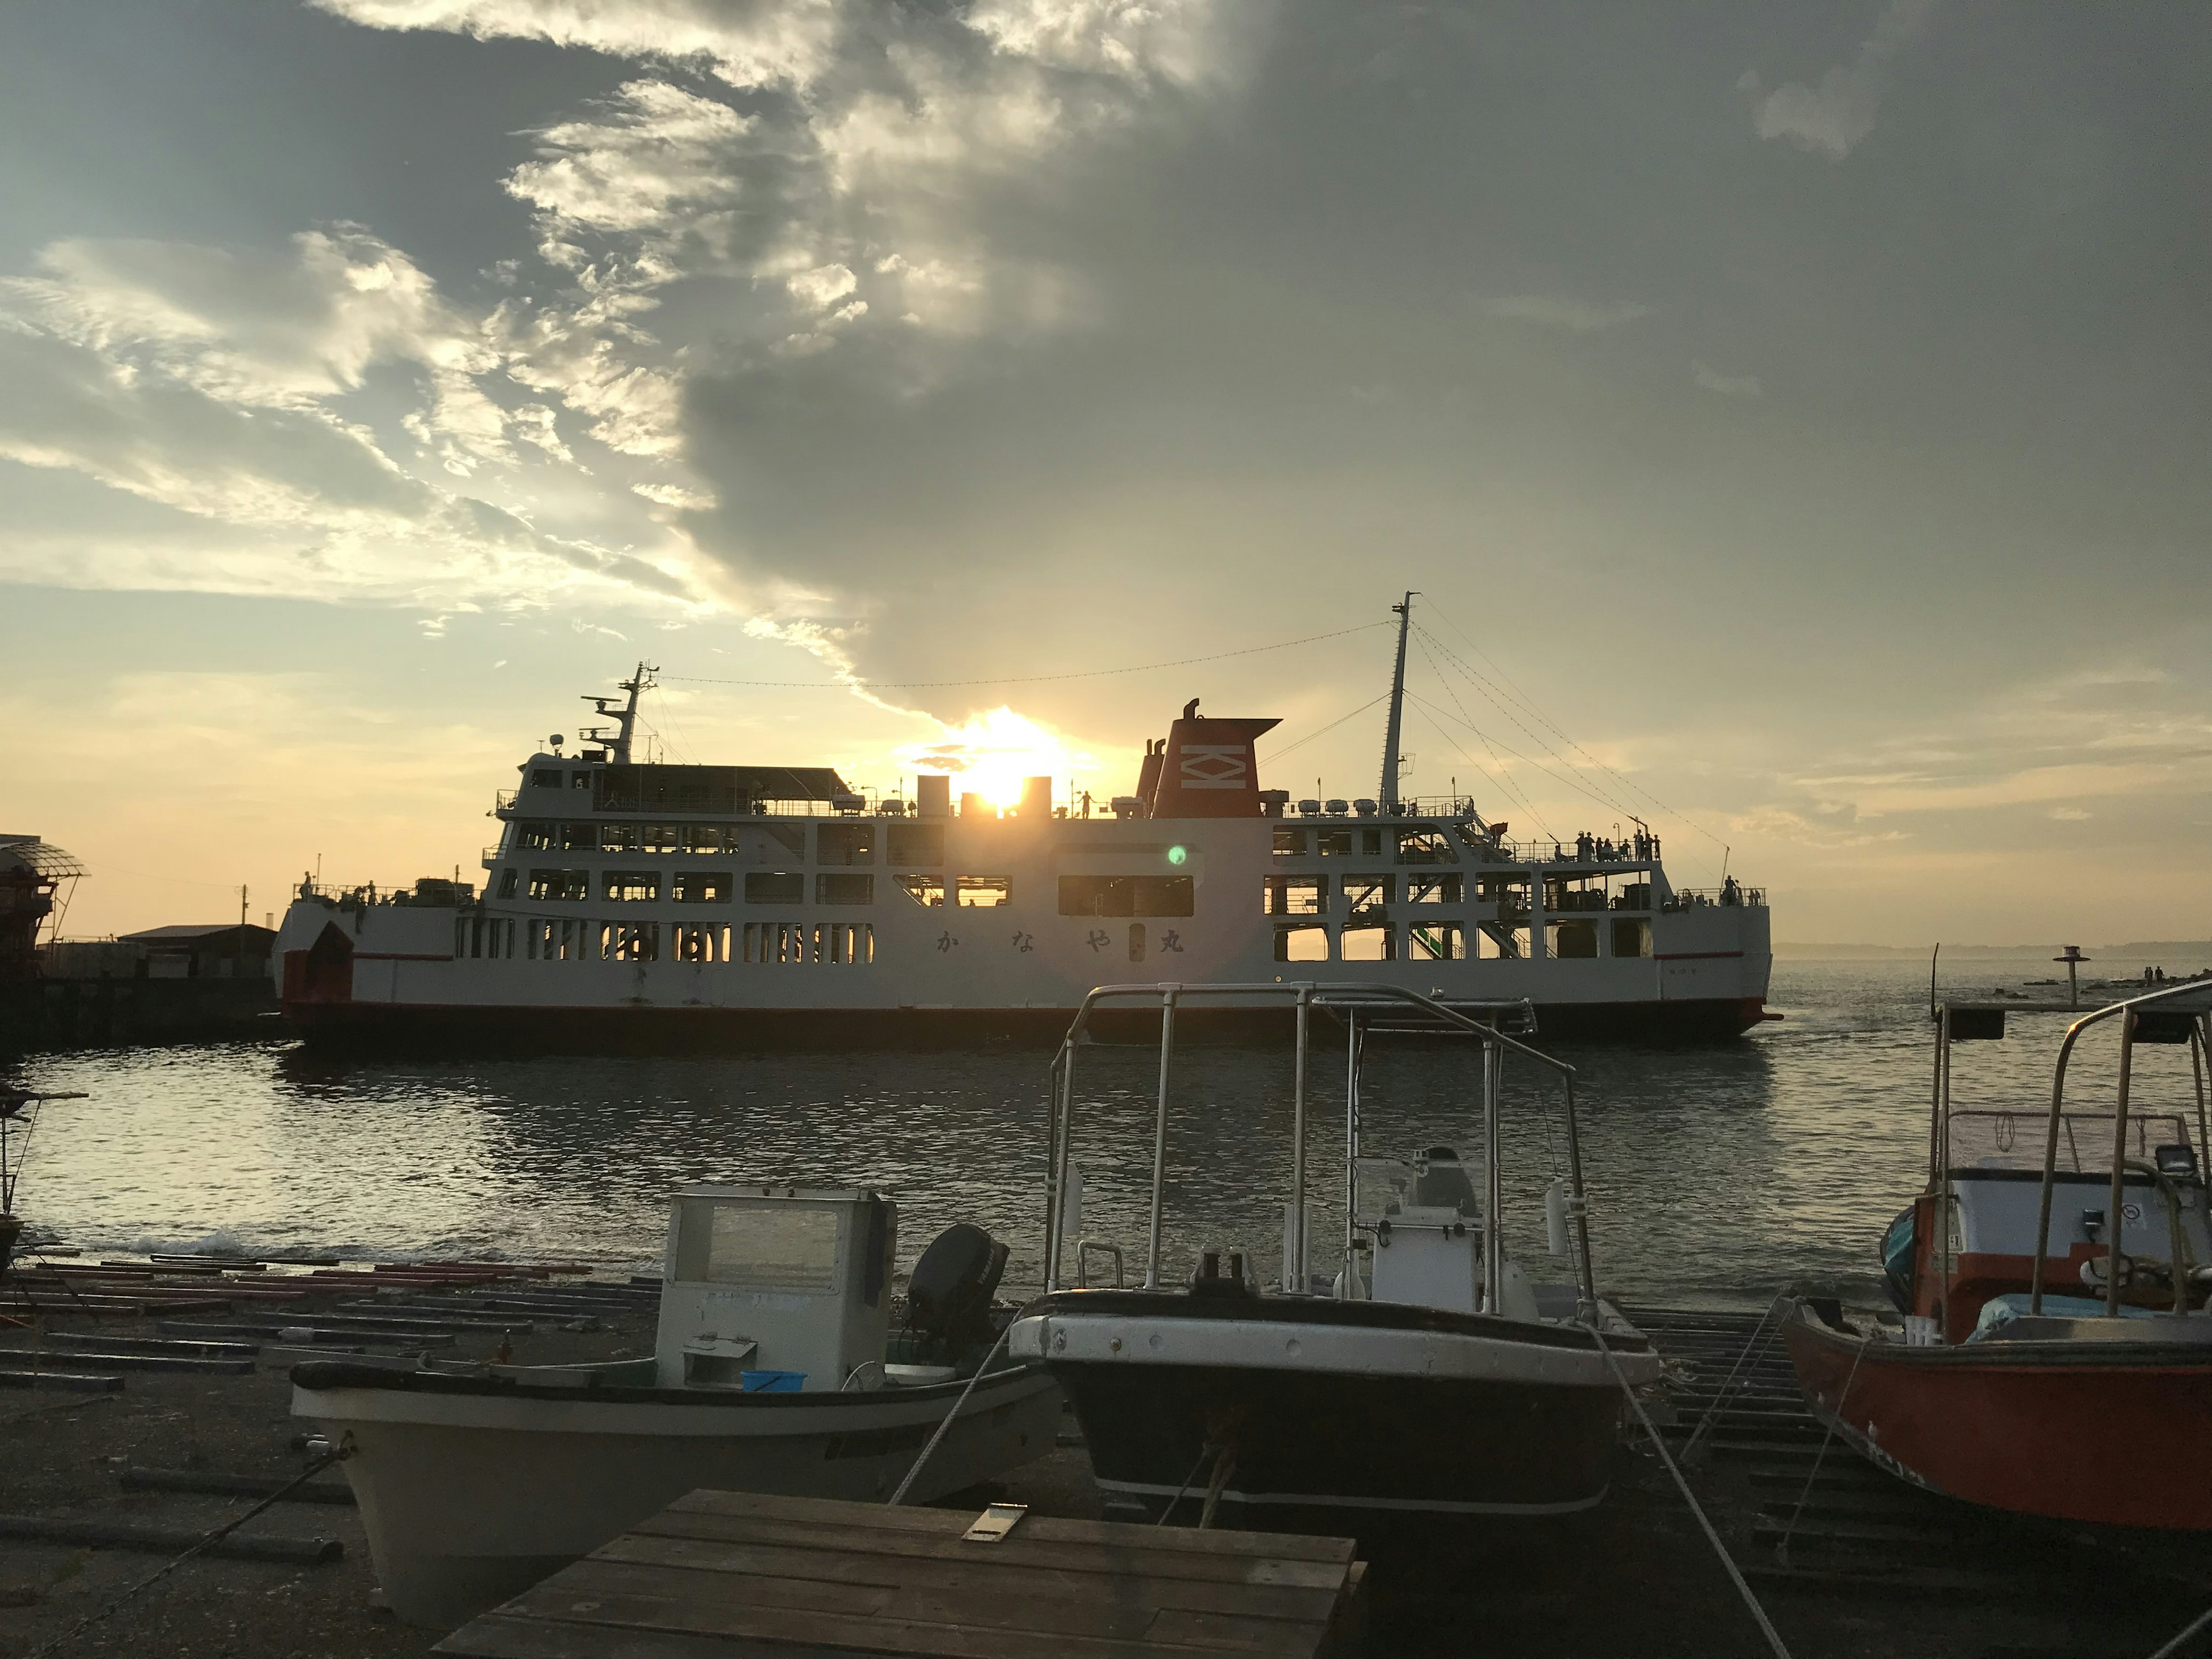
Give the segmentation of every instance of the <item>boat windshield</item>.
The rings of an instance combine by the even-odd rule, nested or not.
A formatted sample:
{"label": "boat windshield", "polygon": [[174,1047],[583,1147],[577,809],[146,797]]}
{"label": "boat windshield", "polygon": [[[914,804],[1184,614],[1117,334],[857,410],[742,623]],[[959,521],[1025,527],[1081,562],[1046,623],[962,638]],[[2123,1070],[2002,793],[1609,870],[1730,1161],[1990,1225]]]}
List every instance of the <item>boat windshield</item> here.
{"label": "boat windshield", "polygon": [[1409,1219],[1434,1222],[1451,1214],[1468,1222],[1478,1219],[1481,1212],[1475,1183],[1481,1173],[1480,1163],[1432,1157],[1407,1160],[1363,1158],[1357,1162],[1356,1218],[1362,1226],[1371,1227],[1380,1221]]}
{"label": "boat windshield", "polygon": [[[1949,1166],[1962,1174],[1977,1170],[2040,1171],[2049,1122],[2048,1112],[1954,1109],[1949,1118]],[[2197,1172],[2197,1154],[2185,1119],[2178,1114],[2130,1111],[2127,1158],[2175,1175],[2193,1177]],[[2063,1113],[2056,1167],[2060,1173],[2108,1174],[2113,1150],[2113,1115],[2108,1112]]]}

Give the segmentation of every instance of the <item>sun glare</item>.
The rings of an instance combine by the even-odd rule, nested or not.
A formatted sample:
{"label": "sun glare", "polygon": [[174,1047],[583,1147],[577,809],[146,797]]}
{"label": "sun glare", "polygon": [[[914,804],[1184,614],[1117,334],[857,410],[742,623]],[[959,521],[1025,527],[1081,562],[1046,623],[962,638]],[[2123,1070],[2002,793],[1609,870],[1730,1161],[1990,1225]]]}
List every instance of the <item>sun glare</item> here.
{"label": "sun glare", "polygon": [[1055,803],[1064,802],[1071,777],[1097,769],[1093,757],[1071,750],[1058,732],[1002,705],[958,725],[945,725],[936,741],[904,747],[897,752],[902,766],[916,771],[951,773],[956,793],[975,793],[1000,810],[1019,804],[1024,781],[1033,776],[1052,776]]}

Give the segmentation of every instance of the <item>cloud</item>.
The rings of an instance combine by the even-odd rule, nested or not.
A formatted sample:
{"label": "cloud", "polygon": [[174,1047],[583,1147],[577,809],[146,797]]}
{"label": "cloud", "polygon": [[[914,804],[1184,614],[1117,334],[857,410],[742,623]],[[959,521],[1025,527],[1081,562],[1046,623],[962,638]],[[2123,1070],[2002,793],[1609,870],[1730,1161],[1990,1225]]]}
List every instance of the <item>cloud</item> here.
{"label": "cloud", "polygon": [[[1778,87],[1755,104],[1754,125],[1761,138],[1783,137],[1805,149],[1838,161],[1844,159],[1872,131],[1889,80],[1889,66],[1907,44],[1923,30],[1935,0],[1890,0],[1851,65],[1830,68],[1817,88],[1794,82]],[[1756,89],[1756,76],[1746,77],[1746,90]]]}
{"label": "cloud", "polygon": [[1692,377],[1696,385],[1705,390],[1723,395],[1746,398],[1757,398],[1764,395],[1760,381],[1755,376],[1733,376],[1722,374],[1701,361],[1692,361]]}
{"label": "cloud", "polygon": [[[302,232],[276,249],[237,250],[164,242],[64,240],[42,251],[33,275],[0,285],[0,460],[78,475],[207,527],[212,534],[148,536],[116,528],[10,540],[0,575],[84,586],[159,586],[422,603],[536,603],[582,587],[604,598],[680,599],[690,585],[658,563],[532,524],[521,510],[453,487],[487,467],[510,475],[522,462],[510,437],[524,438],[540,465],[576,471],[551,409],[494,399],[501,359],[479,324],[449,305],[412,260],[357,227]],[[373,396],[372,379],[388,368],[400,381]]]}
{"label": "cloud", "polygon": [[1522,295],[1482,300],[1481,307],[1492,317],[1582,333],[1601,331],[1622,325],[1650,314],[1650,307],[1637,303],[1594,303],[1569,298],[1540,295]]}

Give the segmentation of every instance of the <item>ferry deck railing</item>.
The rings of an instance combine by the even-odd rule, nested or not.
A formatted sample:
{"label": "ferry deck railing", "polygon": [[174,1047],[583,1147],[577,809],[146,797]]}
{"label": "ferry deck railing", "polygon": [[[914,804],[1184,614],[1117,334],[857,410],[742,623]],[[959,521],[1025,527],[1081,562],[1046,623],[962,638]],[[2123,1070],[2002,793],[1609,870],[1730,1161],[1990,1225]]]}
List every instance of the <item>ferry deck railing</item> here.
{"label": "ferry deck railing", "polygon": [[[1285,1289],[1307,1292],[1306,1184],[1307,1097],[1311,1014],[1316,1008],[1341,1014],[1346,1028],[1346,1264],[1340,1295],[1352,1295],[1357,1272],[1354,1253],[1359,1126],[1359,1069],[1364,1036],[1360,1017],[1368,1015],[1368,1031],[1415,1030],[1472,1038],[1480,1045],[1486,1191],[1483,1206],[1484,1307],[1498,1308],[1503,1287],[1499,1084],[1504,1055],[1517,1054],[1559,1077],[1562,1085],[1581,1318],[1595,1319],[1597,1310],[1574,1096],[1575,1068],[1511,1037],[1465,1008],[1450,1007],[1406,988],[1391,985],[1279,981],[1195,985],[1173,983],[1105,985],[1086,993],[1051,1068],[1054,1085],[1048,1141],[1046,1290],[1060,1290],[1066,1200],[1072,1154],[1076,1051],[1091,1042],[1091,1016],[1105,1003],[1157,1002],[1161,1017],[1144,1291],[1159,1291],[1168,1133],[1176,1010],[1186,1000],[1235,998],[1241,1002],[1289,1000],[1294,1008],[1295,1028],[1290,1224],[1282,1279]],[[1525,1004],[1479,1005],[1493,1018]],[[1418,1025],[1377,1024],[1391,1014],[1419,1020]]]}
{"label": "ferry deck railing", "polygon": [[[2129,1167],[2127,1134],[2135,1047],[2139,1040],[2188,1042],[2201,1137],[2207,1123],[2207,1048],[2212,1042],[2212,983],[2199,980],[2172,986],[2087,1013],[2069,1024],[2055,1064],[2050,1120],[2042,1170],[2030,1313],[2041,1314],[2057,1150],[2069,1061],[2079,1037],[2092,1026],[2118,1017],[2123,1023],[2114,1115],[2114,1141],[2106,1212],[2108,1234],[2105,1291],[2106,1316],[2118,1317],[2124,1275],[2120,1269],[2124,1179]],[[2190,1289],[2179,1249],[2169,1267],[2174,1279],[2174,1313],[2187,1314]],[[2178,1206],[2168,1194],[2169,1217],[2179,1231]],[[2212,1181],[2212,1170],[2199,1169],[2200,1181]],[[2212,1156],[2212,1148],[2199,1148],[2199,1159]]]}

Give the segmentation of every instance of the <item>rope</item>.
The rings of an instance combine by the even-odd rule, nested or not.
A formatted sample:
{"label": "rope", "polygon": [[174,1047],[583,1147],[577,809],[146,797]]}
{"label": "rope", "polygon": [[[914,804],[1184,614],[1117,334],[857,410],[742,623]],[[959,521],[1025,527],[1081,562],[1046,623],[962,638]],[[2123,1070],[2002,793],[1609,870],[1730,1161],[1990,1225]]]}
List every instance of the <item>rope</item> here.
{"label": "rope", "polygon": [[1664,1444],[1662,1437],[1636,1395],[1595,1321],[1585,1323],[1657,1453],[1778,1659],[1790,1659],[1789,1650],[1720,1538]]}
{"label": "rope", "polygon": [[137,1595],[192,1559],[295,1491],[324,1469],[353,1455],[350,1439],[311,1462],[298,1476],[231,1521],[210,1532],[157,1571],[106,1605],[25,1656],[25,1659],[44,1659],[92,1626],[107,1619]]}
{"label": "rope", "polygon": [[2212,1625],[2212,1609],[2209,1609],[2150,1656],[2150,1659],[2171,1659],[2182,1651],[2184,1645]]}
{"label": "rope", "polygon": [[[1743,1366],[1753,1358],[1753,1349],[1757,1345],[1761,1358],[1771,1346],[1773,1338],[1782,1328],[1778,1322],[1771,1331],[1767,1329],[1767,1322],[1787,1299],[1786,1292],[1778,1294],[1769,1304],[1723,1384],[1682,1450],[1684,1462],[1694,1462],[1702,1440],[1714,1424]],[[1762,1332],[1766,1333],[1763,1346],[1760,1340]]]}
{"label": "rope", "polygon": [[1153,1524],[1157,1527],[1166,1525],[1175,1510],[1189,1492],[1200,1468],[1205,1463],[1209,1455],[1218,1456],[1222,1449],[1209,1439],[1202,1444],[1200,1453],[1177,1491]]}
{"label": "rope", "polygon": [[896,1506],[902,1504],[921,1470],[935,1449],[983,1376],[992,1360],[1006,1342],[1012,1326],[1010,1322],[1000,1334],[969,1380],[968,1384],[925,1446],[887,1503],[887,1506]]}
{"label": "rope", "polygon": [[1870,1336],[1863,1339],[1838,1400],[1804,1488],[1781,1539],[1776,1547],[1776,1558],[1785,1566],[1789,1565],[1788,1549],[1790,1540],[1818,1476],[1827,1449],[1834,1437],[1836,1427],[1860,1363],[1873,1340]]}

